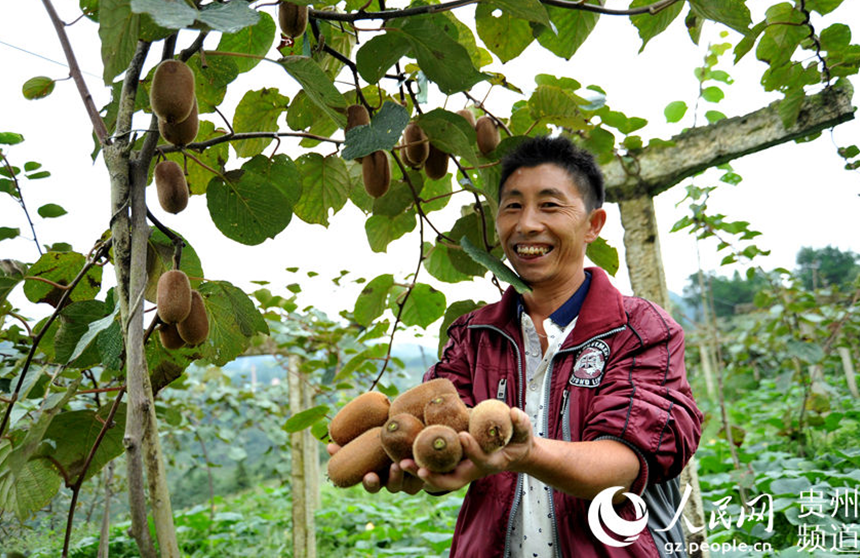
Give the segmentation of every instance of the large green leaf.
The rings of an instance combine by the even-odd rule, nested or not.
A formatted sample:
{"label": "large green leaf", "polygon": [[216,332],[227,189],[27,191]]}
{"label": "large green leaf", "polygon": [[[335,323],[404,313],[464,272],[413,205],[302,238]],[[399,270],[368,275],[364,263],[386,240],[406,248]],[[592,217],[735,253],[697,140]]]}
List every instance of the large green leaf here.
{"label": "large green leaf", "polygon": [[475,131],[462,116],[439,108],[424,114],[417,121],[433,145],[444,152],[461,157],[473,165],[477,165],[478,163],[474,148],[476,141]]}
{"label": "large green leaf", "polygon": [[504,12],[496,16],[496,8],[488,3],[481,3],[477,5],[475,18],[477,33],[488,49],[504,63],[514,59],[522,53],[534,39],[532,29],[527,20],[513,16],[509,13]]}
{"label": "large green leaf", "polygon": [[550,25],[549,17],[546,10],[539,0],[487,0],[486,3],[492,7],[499,8],[505,13],[515,18],[540,24],[549,27]]}
{"label": "large green leaf", "polygon": [[302,56],[288,56],[279,61],[280,65],[300,84],[307,95],[315,103],[340,127],[344,127],[346,123],[345,113],[346,102],[343,96],[335,87],[331,80],[313,59]]}
{"label": "large green leaf", "polygon": [[414,198],[412,188],[403,180],[393,182],[388,191],[382,196],[373,200],[372,205],[372,211],[374,215],[395,217],[401,214],[409,208],[414,202]]}
{"label": "large green leaf", "polygon": [[205,68],[202,64],[200,54],[195,54],[188,62],[195,75],[195,93],[198,104],[198,110],[200,114],[215,112],[216,108],[222,103],[226,94],[227,85],[236,79],[240,73],[233,56],[207,56]]}
{"label": "large green leaf", "polygon": [[[54,339],[55,359],[62,364],[69,364],[78,368],[87,368],[97,365],[101,359],[98,350],[95,346],[89,346],[94,337],[89,336],[87,341],[81,342],[88,333],[94,324],[101,321],[110,311],[103,302],[95,300],[89,300],[73,303],[64,308],[60,315],[60,326]],[[113,319],[112,315],[105,328],[109,326]],[[71,363],[73,359],[77,359],[76,363]],[[77,351],[79,345],[83,347]],[[74,357],[77,352],[78,357]]]}
{"label": "large green leaf", "polygon": [[571,127],[576,130],[580,130],[586,127],[587,123],[580,106],[587,102],[570,91],[554,85],[539,85],[528,100],[531,118],[535,120],[543,121],[553,124]]}
{"label": "large green leaf", "polygon": [[10,259],[4,259],[0,261],[0,304],[4,303],[10,292],[21,282],[24,281],[24,277],[28,273],[26,264]]}
{"label": "large green leaf", "polygon": [[[639,52],[643,51],[646,45],[650,40],[664,31],[681,12],[684,6],[684,2],[677,2],[654,14],[647,13],[631,16],[631,21],[637,29],[642,40],[642,45]],[[652,0],[634,0],[630,5],[631,9],[652,4]]]}
{"label": "large green leaf", "polygon": [[[73,362],[81,356],[96,339],[117,323],[115,319],[119,312],[120,308],[118,302],[112,312],[103,318],[90,322],[86,330],[77,342],[71,354],[66,360],[67,363]],[[55,347],[58,357],[61,349],[55,340]],[[101,359],[101,355],[96,346],[98,359]],[[64,309],[64,312],[69,309]]]}
{"label": "large green leaf", "polygon": [[[585,11],[547,6],[549,17],[555,28],[556,34],[546,28],[537,38],[539,43],[545,48],[562,58],[569,59],[583,43],[594,28],[600,14]],[[597,4],[597,0],[589,0],[588,3]]]}
{"label": "large green leaf", "polygon": [[258,333],[267,334],[269,331],[266,322],[249,297],[240,289],[225,281],[202,283],[199,288],[209,319],[210,329],[209,336],[201,348],[202,356],[216,366],[223,366],[243,353],[249,347],[251,338]]}
{"label": "large green leaf", "polygon": [[277,169],[268,158],[258,155],[244,164],[241,170],[227,172],[223,177],[214,177],[207,188],[207,205],[214,224],[225,236],[246,245],[257,245],[269,238],[273,238],[289,224],[292,216],[292,204],[282,190],[274,184],[278,179]]}
{"label": "large green leaf", "polygon": [[619,257],[617,249],[608,244],[602,237],[599,237],[587,246],[586,251],[586,256],[596,265],[607,271],[613,278],[619,268]]}
{"label": "large green leaf", "polygon": [[355,303],[354,318],[357,323],[364,326],[368,326],[377,318],[382,315],[387,306],[386,304],[389,292],[394,283],[393,275],[389,274],[385,274],[376,277],[365,286]]}
{"label": "large green leaf", "polygon": [[[277,122],[281,114],[288,109],[289,98],[280,94],[277,88],[265,88],[260,90],[250,90],[246,92],[236,108],[233,120],[233,128],[236,133],[247,132],[278,132]],[[252,157],[259,154],[271,143],[273,138],[270,137],[233,142],[233,146],[238,157]]]}
{"label": "large green leaf", "polygon": [[472,244],[467,236],[463,236],[459,241],[464,250],[473,260],[493,273],[500,280],[510,284],[520,293],[530,292],[531,288],[511,269],[495,256]]}
{"label": "large green leaf", "polygon": [[425,243],[424,248],[424,254],[425,258],[423,264],[426,270],[435,278],[441,281],[449,283],[454,283],[473,280],[473,276],[459,271],[452,263],[450,255],[450,249],[443,244],[438,243],[434,246],[429,243]]}
{"label": "large green leaf", "polygon": [[313,425],[318,421],[326,417],[331,409],[326,405],[320,405],[293,414],[284,424],[284,430],[289,433],[294,433],[305,429]]}
{"label": "large green leaf", "polygon": [[366,233],[370,247],[375,252],[386,252],[388,245],[393,241],[414,230],[417,223],[414,211],[410,211],[392,218],[392,217],[381,215],[374,215],[367,219],[365,226]]}
{"label": "large green leaf", "polygon": [[409,114],[403,106],[387,100],[381,108],[372,118],[370,124],[355,127],[347,131],[345,135],[345,146],[341,156],[345,159],[354,159],[368,155],[379,150],[391,150],[398,142],[409,120]]}
{"label": "large green leaf", "polygon": [[197,20],[211,29],[227,33],[233,33],[255,24],[260,20],[258,11],[250,7],[247,2],[237,1],[224,3],[213,2],[201,7]]}
{"label": "large green leaf", "polygon": [[[259,20],[256,24],[244,28],[237,32],[222,34],[217,50],[223,52],[232,52],[260,56],[265,56],[271,48],[276,32],[276,25],[272,17],[266,12],[262,10],[258,12],[260,16]],[[246,72],[253,69],[261,60],[253,57],[235,57],[234,61],[239,72]]]}
{"label": "large green leaf", "polygon": [[105,83],[111,83],[113,78],[125,71],[133,56],[136,49],[139,34],[140,16],[132,12],[130,0],[100,0],[99,33],[103,66],[103,78]]}
{"label": "large green leaf", "polygon": [[[60,489],[61,479],[55,468],[47,459],[35,459],[23,465],[16,475],[9,473],[5,475],[0,474],[0,510],[13,512],[20,522],[24,522],[34,513],[47,505]],[[0,462],[0,468],[4,464]]]}
{"label": "large green leaf", "polygon": [[27,80],[22,87],[23,96],[27,99],[32,100],[45,98],[53,92],[56,82],[51,78],[43,76],[39,76]]}
{"label": "large green leaf", "polygon": [[375,36],[361,46],[356,54],[356,65],[360,76],[368,83],[377,83],[394,64],[409,52],[410,44],[406,37],[401,33],[394,31],[390,31],[384,34]]}
{"label": "large green leaf", "polygon": [[398,311],[398,306],[402,303],[402,312],[400,316],[401,322],[407,326],[417,326],[424,329],[443,316],[446,306],[446,300],[444,294],[427,284],[417,283],[406,298],[405,287],[398,296],[390,297],[389,306],[396,315]]}
{"label": "large green leaf", "polygon": [[[59,285],[69,286],[86,264],[86,257],[80,253],[72,252],[48,252],[41,256],[38,261],[31,266],[28,272],[28,276],[39,277]],[[29,278],[24,285],[24,294],[32,303],[46,302],[55,307],[62,295],[63,290],[47,283]],[[94,265],[85,275],[68,297],[70,301],[82,301],[94,298],[101,288],[102,268]]]}
{"label": "large green leaf", "polygon": [[[257,11],[250,8],[246,2],[211,3],[204,6],[199,10],[187,3],[174,0],[131,0],[131,9],[134,13],[150,15],[158,26],[168,29],[176,30],[191,27],[196,21],[210,29],[227,33],[234,33],[242,29],[255,24],[259,18]],[[102,2],[100,13],[104,14],[105,9]]]}
{"label": "large green leaf", "polygon": [[348,198],[350,183],[349,176],[343,159],[334,155],[326,157],[316,153],[308,153],[303,155],[296,161],[302,177],[303,192],[300,199],[295,205],[294,210],[297,216],[305,222],[321,224],[328,227],[329,211],[336,213],[345,205]]}
{"label": "large green leaf", "polygon": [[799,10],[795,10],[790,4],[782,3],[770,7],[766,13],[768,25],[764,30],[756,49],[756,58],[769,63],[772,68],[787,64],[800,43],[809,33],[808,29],[801,25],[805,18]]}
{"label": "large green leaf", "polygon": [[442,352],[449,339],[448,332],[449,327],[457,318],[486,305],[484,301],[478,302],[471,300],[456,301],[448,307],[443,317],[439,332],[438,358],[441,359],[443,358]]}
{"label": "large green leaf", "polygon": [[751,22],[751,16],[748,8],[743,0],[690,0],[692,10],[698,14],[708,19],[722,23],[742,34],[746,34]]}

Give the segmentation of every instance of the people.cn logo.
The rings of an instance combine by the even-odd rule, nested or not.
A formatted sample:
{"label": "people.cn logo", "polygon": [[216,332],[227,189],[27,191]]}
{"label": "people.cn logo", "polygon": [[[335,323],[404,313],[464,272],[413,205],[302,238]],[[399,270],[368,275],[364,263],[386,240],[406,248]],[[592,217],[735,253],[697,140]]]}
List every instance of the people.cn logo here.
{"label": "people.cn logo", "polygon": [[[588,521],[591,531],[600,542],[612,547],[625,547],[635,542],[648,523],[648,514],[645,503],[642,498],[635,494],[627,492],[623,493],[633,504],[637,519],[632,521],[625,520],[618,515],[613,506],[612,500],[618,490],[624,489],[620,486],[615,486],[603,490],[594,498],[588,509]],[[620,541],[607,533],[607,529],[624,541]]]}

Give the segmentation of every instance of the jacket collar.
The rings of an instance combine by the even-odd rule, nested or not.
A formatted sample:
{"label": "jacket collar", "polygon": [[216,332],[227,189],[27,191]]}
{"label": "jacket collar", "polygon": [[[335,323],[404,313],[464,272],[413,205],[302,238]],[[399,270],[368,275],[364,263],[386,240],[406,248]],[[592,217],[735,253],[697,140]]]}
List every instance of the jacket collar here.
{"label": "jacket collar", "polygon": [[[604,270],[596,267],[591,267],[586,269],[591,273],[591,284],[580,311],[578,321],[572,336],[561,348],[578,345],[593,337],[626,324],[627,320],[623,305],[623,296],[610,282]],[[521,335],[518,316],[519,294],[510,286],[505,292],[499,302],[482,308],[475,312],[469,326],[489,326],[503,331],[514,339],[518,339]]]}

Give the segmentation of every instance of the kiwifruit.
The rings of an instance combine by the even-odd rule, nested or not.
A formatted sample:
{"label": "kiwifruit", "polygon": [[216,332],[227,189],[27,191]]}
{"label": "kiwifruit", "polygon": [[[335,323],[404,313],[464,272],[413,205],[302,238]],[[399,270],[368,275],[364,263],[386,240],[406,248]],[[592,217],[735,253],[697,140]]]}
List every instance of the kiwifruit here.
{"label": "kiwifruit", "polygon": [[411,162],[413,166],[419,166],[423,165],[429,155],[430,145],[426,135],[417,123],[411,122],[405,127],[404,134],[405,151],[407,155],[407,159]]}
{"label": "kiwifruit", "polygon": [[433,180],[441,179],[447,174],[448,164],[448,154],[437,148],[431,144],[428,157],[424,164],[424,169],[427,177]]}
{"label": "kiwifruit", "polygon": [[368,111],[364,105],[358,104],[354,104],[347,107],[347,124],[345,130],[345,132],[357,126],[366,125],[370,123],[370,117]]}
{"label": "kiwifruit", "polygon": [[150,105],[153,112],[161,119],[170,124],[174,124],[186,120],[192,112],[195,96],[195,79],[193,71],[182,60],[168,59],[158,65],[153,76],[150,92]]}
{"label": "kiwifruit", "polygon": [[329,434],[332,440],[340,446],[344,446],[364,432],[373,427],[382,426],[387,421],[390,404],[388,397],[381,393],[373,391],[362,394],[343,406],[333,418],[329,427]]}
{"label": "kiwifruit", "polygon": [[439,424],[446,425],[452,428],[457,432],[464,431],[468,431],[470,414],[466,406],[457,394],[444,393],[435,396],[426,403],[424,410],[424,421],[426,425]]}
{"label": "kiwifruit", "polygon": [[189,279],[183,271],[175,269],[166,271],[159,277],[157,285],[157,314],[162,321],[169,324],[174,324],[185,320],[191,312],[192,302],[192,291]]}
{"label": "kiwifruit", "polygon": [[177,214],[187,207],[189,196],[189,190],[183,169],[177,162],[170,160],[163,160],[155,166],[154,173],[157,195],[159,203],[164,210],[170,213]]}
{"label": "kiwifruit", "polygon": [[362,158],[362,175],[365,189],[370,196],[374,198],[378,198],[384,195],[389,189],[391,178],[391,174],[388,159],[386,154],[383,150],[378,150],[369,155]]}
{"label": "kiwifruit", "polygon": [[383,427],[374,427],[364,432],[341,449],[330,458],[327,469],[328,477],[336,487],[349,487],[360,483],[367,473],[376,472],[382,480],[387,479],[389,468],[392,462],[382,446],[380,435]]}
{"label": "kiwifruit", "polygon": [[488,116],[484,115],[477,119],[475,126],[477,135],[477,142],[480,152],[485,155],[496,149],[500,141],[500,133],[494,121]]}
{"label": "kiwifruit", "polygon": [[475,128],[476,124],[475,116],[469,109],[464,109],[457,111],[457,114],[466,119],[473,128]]}
{"label": "kiwifruit", "polygon": [[399,151],[400,157],[404,165],[414,168],[421,167],[409,159],[409,155],[407,150],[405,147],[405,140],[401,138],[401,142],[399,144]]}
{"label": "kiwifruit", "polygon": [[280,28],[283,34],[291,38],[296,38],[304,34],[308,23],[308,7],[304,5],[298,5],[285,1],[281,1],[279,5],[279,10],[278,15]]}
{"label": "kiwifruit", "polygon": [[179,146],[183,146],[193,142],[197,135],[199,126],[198,106],[195,98],[192,110],[188,117],[181,122],[171,124],[161,119],[158,120],[158,126],[160,134],[164,139],[172,144]]}
{"label": "kiwifruit", "polygon": [[447,425],[428,425],[418,435],[413,444],[413,454],[415,462],[421,467],[436,473],[446,473],[454,470],[461,460],[463,455],[462,447],[457,432]]}
{"label": "kiwifruit", "polygon": [[409,413],[400,413],[390,418],[384,426],[381,432],[381,440],[383,447],[388,455],[393,461],[398,462],[404,459],[413,457],[412,452],[414,440],[424,427],[424,423],[413,415]]}
{"label": "kiwifruit", "polygon": [[487,399],[478,404],[471,410],[469,425],[469,432],[476,440],[485,453],[491,453],[507,445],[511,438],[513,430],[510,407],[504,402],[494,399]]}
{"label": "kiwifruit", "polygon": [[397,396],[392,402],[389,412],[389,417],[393,417],[400,413],[410,413],[420,420],[424,421],[424,408],[429,401],[436,396],[447,393],[456,395],[457,393],[455,386],[448,378],[440,377],[421,384],[410,389]]}
{"label": "kiwifruit", "polygon": [[190,346],[195,346],[205,341],[208,336],[209,330],[209,322],[204,303],[202,297],[198,291],[192,290],[191,296],[192,296],[191,310],[187,318],[177,324],[177,330],[184,341]]}
{"label": "kiwifruit", "polygon": [[159,336],[163,347],[169,350],[174,350],[179,349],[185,346],[185,343],[179,334],[175,324],[161,324],[159,328]]}

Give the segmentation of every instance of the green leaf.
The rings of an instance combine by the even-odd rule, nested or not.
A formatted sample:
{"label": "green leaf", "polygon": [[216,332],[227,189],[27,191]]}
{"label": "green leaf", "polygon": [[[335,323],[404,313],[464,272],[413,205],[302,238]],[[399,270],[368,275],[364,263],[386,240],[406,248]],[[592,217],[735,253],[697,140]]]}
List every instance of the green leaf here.
{"label": "green leaf", "polygon": [[207,55],[205,68],[202,64],[200,54],[195,54],[187,63],[195,73],[195,94],[198,104],[199,114],[212,113],[222,103],[225,97],[227,86],[237,78],[239,73],[234,57]]}
{"label": "green leaf", "polygon": [[401,214],[393,218],[382,215],[374,215],[367,219],[365,226],[366,233],[370,247],[375,252],[386,252],[388,245],[393,241],[414,230],[417,223],[414,211]]}
{"label": "green leaf", "polygon": [[[277,122],[283,112],[287,110],[289,98],[282,95],[274,88],[265,88],[257,91],[248,90],[236,108],[233,120],[233,128],[236,133],[249,132],[270,132],[275,133],[279,130]],[[252,157],[259,154],[272,142],[272,138],[261,138],[234,142],[232,143],[238,157]]]}
{"label": "green leaf", "polygon": [[710,86],[702,90],[702,96],[706,101],[716,103],[720,102],[724,97],[724,93],[720,87],[714,86]]}
{"label": "green leaf", "polygon": [[[637,28],[639,35],[642,40],[642,45],[639,52],[644,51],[645,46],[650,40],[664,31],[680,14],[684,6],[684,2],[678,2],[671,5],[655,14],[648,13],[631,16],[631,22]],[[652,0],[633,0],[628,8],[632,9],[653,4]]]}
{"label": "green leaf", "polygon": [[345,135],[345,146],[340,157],[344,159],[354,159],[368,155],[379,150],[387,151],[392,149],[398,142],[409,120],[409,114],[403,106],[386,100],[381,108],[373,117],[369,125],[357,126],[347,131]]}
{"label": "green leaf", "polygon": [[44,218],[52,218],[59,217],[66,214],[66,210],[57,204],[50,203],[44,205],[40,207],[37,211],[40,216]]}
{"label": "green leaf", "polygon": [[483,301],[477,302],[470,300],[463,300],[451,304],[445,313],[439,331],[439,342],[437,355],[440,360],[443,358],[442,352],[449,339],[448,332],[449,327],[457,318],[486,305]]}
{"label": "green leaf", "polygon": [[345,204],[348,198],[350,182],[346,166],[343,159],[334,155],[326,157],[315,153],[306,153],[297,160],[297,164],[302,177],[303,192],[300,199],[295,205],[293,209],[299,218],[308,223],[316,223],[328,227],[329,212],[337,213]]}
{"label": "green leaf", "polygon": [[463,236],[460,240],[461,245],[465,251],[473,260],[489,270],[500,280],[512,285],[519,293],[531,292],[531,288],[511,269],[496,257],[482,249],[472,244],[467,236]]}
{"label": "green leaf", "polygon": [[60,489],[61,477],[56,473],[55,466],[45,459],[35,459],[25,463],[19,471],[13,476],[11,472],[4,475],[0,474],[0,510],[13,512],[20,522],[24,522],[34,513],[47,505]]}
{"label": "green leaf", "polygon": [[834,10],[842,4],[843,0],[806,0],[806,7],[808,10],[815,11],[822,15],[827,14]]}
{"label": "green leaf", "polygon": [[617,249],[608,244],[602,237],[599,237],[587,246],[586,251],[586,256],[596,265],[604,269],[610,275],[614,277],[619,268],[619,257]]}
{"label": "green leaf", "polygon": [[379,344],[371,346],[352,357],[338,372],[333,380],[340,380],[347,377],[363,365],[370,359],[382,359],[387,353],[387,344]]}
{"label": "green leaf", "polygon": [[562,126],[567,126],[577,130],[582,130],[588,125],[580,107],[588,102],[574,94],[570,90],[554,85],[539,85],[532,94],[528,101],[529,112],[532,119]]}
{"label": "green leaf", "polygon": [[224,33],[234,33],[248,27],[256,24],[259,20],[259,13],[254,9],[249,6],[247,2],[242,2],[230,1],[232,2],[220,3],[214,2],[201,7],[197,20],[204,24],[213,30],[220,31]]}
{"label": "green leaf", "polygon": [[803,102],[806,97],[803,88],[794,88],[785,93],[785,98],[778,104],[777,110],[784,127],[787,129],[791,128],[795,125],[801,109]]}
{"label": "green leaf", "polygon": [[192,26],[198,15],[198,10],[184,2],[169,0],[131,0],[131,11],[137,14],[145,13],[150,15],[156,24],[164,28],[176,30]]}
{"label": "green leaf", "polygon": [[12,132],[0,132],[0,145],[14,145],[20,143],[24,141],[24,136],[20,134]]}
{"label": "green leaf", "polygon": [[[165,271],[173,269],[174,244],[161,229],[152,226],[150,232],[147,249],[147,273],[148,281],[145,292],[145,300],[155,304],[156,300],[158,279]],[[205,276],[198,256],[193,246],[185,239],[174,231],[184,243],[180,268],[190,279],[192,288],[196,288],[200,282],[200,278]]]}
{"label": "green leaf", "polygon": [[24,281],[24,277],[28,273],[26,265],[15,260],[7,259],[2,259],[0,262],[0,304],[6,301],[9,294],[20,282]]}
{"label": "green leaf", "polygon": [[310,99],[319,107],[340,127],[345,127],[346,123],[345,112],[346,102],[343,96],[337,89],[329,78],[316,62],[310,58],[299,56],[287,56],[278,62],[301,86]]}
{"label": "green leaf", "polygon": [[330,409],[327,405],[320,405],[294,414],[284,423],[284,430],[289,433],[294,433],[305,429],[313,425],[325,417],[329,413]]}
{"label": "green leaf", "polygon": [[44,98],[51,94],[53,92],[56,81],[50,78],[42,76],[38,76],[30,79],[25,82],[22,87],[22,91],[23,95],[26,99],[33,100]]}
{"label": "green leaf", "polygon": [[418,117],[418,123],[433,145],[446,153],[461,157],[473,165],[477,165],[478,161],[475,153],[476,137],[474,130],[462,116],[442,109],[435,109]]}
{"label": "green leaf", "polygon": [[[65,360],[67,364],[79,358],[92,342],[103,332],[112,326],[115,322],[115,318],[119,312],[120,308],[118,302],[114,308],[113,312],[102,318],[89,323],[87,329],[80,338],[75,346],[73,351],[69,357]],[[59,359],[60,354],[60,350],[55,341],[55,348]]]}
{"label": "green leaf", "polygon": [[[272,17],[266,12],[262,10],[258,12],[260,16],[259,21],[255,24],[233,33],[223,33],[216,49],[221,52],[230,52],[246,54],[262,57],[266,55],[271,48],[276,35],[276,25]],[[262,60],[252,57],[235,57],[234,62],[239,72],[244,73],[254,68]]]}
{"label": "green leaf", "polygon": [[471,280],[473,276],[459,271],[453,264],[450,255],[450,249],[446,246],[442,244],[431,245],[430,243],[425,243],[424,248],[424,258],[423,265],[430,275],[439,280],[448,283],[454,283]]}
{"label": "green leaf", "polygon": [[[414,198],[412,189],[404,180],[393,182],[388,191],[380,198],[373,199],[372,206],[372,211],[374,215],[395,217],[403,213],[410,206],[414,203]],[[412,174],[417,175],[414,171]]]}
{"label": "green leaf", "polygon": [[709,123],[712,124],[724,119],[728,117],[720,111],[710,110],[706,111],[705,115]]}
{"label": "green leaf", "polygon": [[[186,180],[190,191],[192,195],[205,194],[208,184],[216,175],[211,171],[195,163],[189,163]],[[206,148],[203,152],[194,156],[211,169],[220,169],[229,159],[229,143],[223,142]],[[224,130],[216,131],[214,124],[210,121],[200,120],[196,141],[201,142],[224,135]],[[165,155],[167,159],[174,161],[181,165],[184,165],[184,156],[179,151]],[[156,162],[153,158],[150,173],[151,178]]]}
{"label": "green leaf", "polygon": [[226,237],[247,245],[257,245],[269,238],[273,238],[289,224],[292,216],[292,204],[283,191],[274,184],[273,180],[277,175],[271,161],[262,155],[258,155],[244,164],[241,170],[227,172],[223,177],[214,177],[207,188],[207,205],[214,224]]}
{"label": "green leaf", "polygon": [[844,49],[848,47],[850,43],[852,35],[850,27],[841,23],[834,23],[821,32],[820,41],[822,50],[829,51],[836,51]]}
{"label": "green leaf", "polygon": [[790,62],[792,56],[801,42],[808,35],[808,29],[802,23],[805,17],[799,10],[795,10],[790,4],[783,3],[772,6],[766,12],[768,24],[763,33],[756,49],[756,55],[758,59],[769,63],[773,69]]}
{"label": "green leaf", "polygon": [[389,304],[394,313],[398,314],[398,306],[402,302],[402,311],[400,315],[401,322],[407,326],[417,326],[424,329],[443,316],[446,306],[446,300],[443,293],[426,284],[417,283],[406,298],[405,288],[398,297],[392,297]]}
{"label": "green leaf", "polygon": [[485,78],[474,66],[467,49],[449,36],[433,22],[432,18],[419,16],[407,18],[400,29],[405,35],[411,46],[412,53],[416,58],[419,66],[426,76],[437,85],[444,94],[448,95],[467,90]]}
{"label": "green leaf", "polygon": [[[55,358],[59,364],[73,365],[78,368],[86,368],[98,364],[100,356],[96,347],[90,347],[93,336],[84,341],[81,340],[94,328],[98,328],[95,323],[100,322],[110,310],[103,302],[95,300],[88,300],[73,303],[64,308],[60,314],[60,324],[54,340]],[[104,327],[105,329],[114,320],[112,315]],[[75,363],[71,362],[76,359]]]}
{"label": "green leaf", "polygon": [[226,281],[204,282],[197,288],[202,296],[209,320],[210,328],[209,336],[201,348],[202,356],[217,366],[223,366],[242,354],[250,345],[250,339],[258,333],[268,334],[269,330],[264,318],[245,292]]}
{"label": "green leaf", "polygon": [[384,312],[389,292],[394,283],[393,275],[389,274],[385,274],[376,277],[365,286],[355,303],[354,318],[357,323],[364,326],[368,326]]}
{"label": "green leaf", "polygon": [[[0,240],[4,240],[14,238],[20,235],[20,228],[0,227]],[[4,299],[0,298],[0,302]]]}
{"label": "green leaf", "polygon": [[[538,42],[545,48],[560,57],[567,59],[571,58],[595,27],[599,14],[586,11],[547,6],[546,8],[550,19],[555,29],[555,33],[546,28],[537,37]],[[598,0],[588,0],[589,4],[599,5]]]}
{"label": "green leaf", "polygon": [[360,76],[367,82],[373,84],[378,82],[394,64],[410,51],[410,44],[406,37],[401,33],[394,31],[389,31],[384,34],[375,36],[365,43],[356,53],[356,65]]}
{"label": "green leaf", "polygon": [[743,0],[690,0],[691,9],[702,17],[722,23],[742,34],[746,34],[751,22],[750,11]]}
{"label": "green leaf", "polygon": [[132,12],[129,0],[100,0],[99,11],[99,36],[101,40],[101,54],[104,67],[103,72],[104,83],[110,84],[114,78],[126,70],[133,56],[137,46],[140,24],[140,16]]}
{"label": "green leaf", "polygon": [[546,10],[539,0],[487,0],[486,4],[499,8],[505,13],[515,18],[533,22],[549,27],[550,25],[549,17]]}
{"label": "green leaf", "polygon": [[[200,22],[210,29],[227,33],[233,33],[258,22],[259,14],[243,2],[212,3],[204,6],[199,10],[186,3],[174,0],[131,0],[131,10],[135,13],[141,14],[145,13],[152,17],[155,23],[163,28],[175,30],[191,27],[195,22]],[[100,13],[104,13],[103,5]]]}
{"label": "green leaf", "polygon": [[[48,252],[41,256],[38,261],[31,266],[28,272],[28,276],[35,276],[48,280],[53,283],[65,286],[70,285],[86,263],[86,259],[84,255],[74,252]],[[34,303],[46,302],[55,307],[63,293],[62,289],[41,281],[29,279],[24,283],[24,293],[28,300]],[[83,301],[94,298],[101,288],[102,268],[94,265],[86,274],[69,296],[68,301]]]}
{"label": "green leaf", "polygon": [[[497,9],[488,3],[481,2],[476,8],[475,21],[477,33],[488,49],[500,59],[503,64],[514,59],[522,53],[534,39],[531,26],[527,20],[515,17],[503,11],[497,18],[494,14]],[[542,6],[542,11],[546,13]]]}

